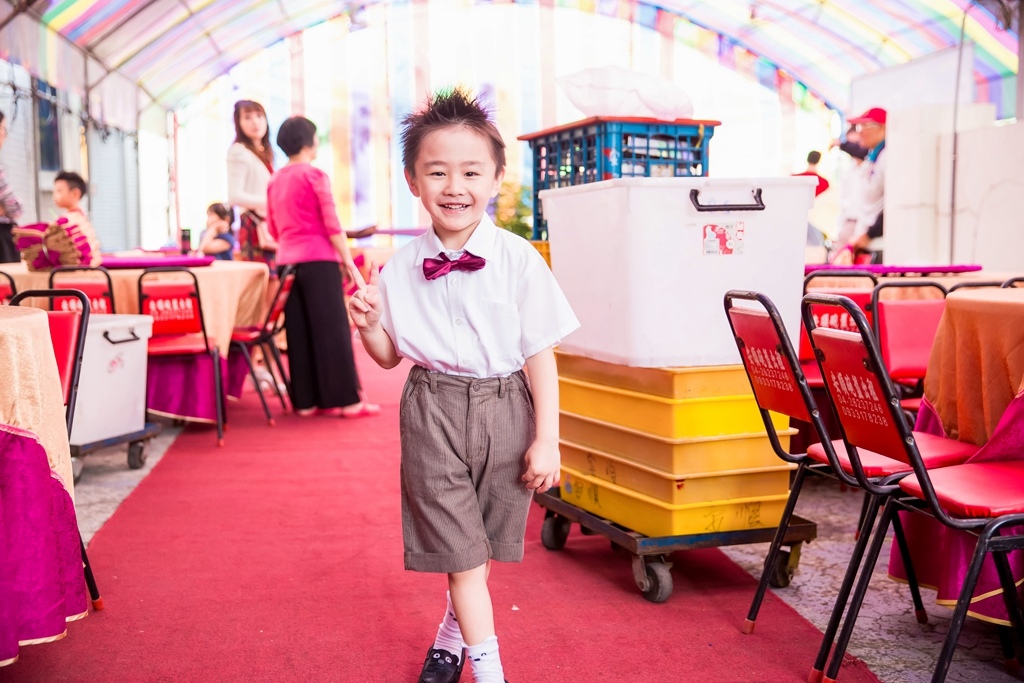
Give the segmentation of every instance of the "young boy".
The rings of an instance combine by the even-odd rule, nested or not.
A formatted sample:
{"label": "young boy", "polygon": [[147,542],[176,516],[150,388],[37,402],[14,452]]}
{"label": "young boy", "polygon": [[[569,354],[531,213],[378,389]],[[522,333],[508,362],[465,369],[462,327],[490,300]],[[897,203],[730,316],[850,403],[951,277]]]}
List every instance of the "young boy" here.
{"label": "young boy", "polygon": [[92,265],[98,265],[101,252],[101,246],[89,219],[80,206],[82,199],[87,194],[87,183],[78,173],[69,171],[61,171],[55,176],[53,191],[53,199],[56,206],[64,211],[64,217],[68,220],[68,225],[77,226],[80,233],[87,237],[95,261]]}
{"label": "young boy", "polygon": [[558,388],[553,346],[579,324],[542,257],[526,240],[496,227],[485,212],[489,200],[496,195],[504,175],[505,145],[480,103],[458,89],[434,96],[423,110],[405,117],[402,140],[406,182],[431,217],[432,228],[395,253],[381,274],[371,267],[371,282],[350,300],[350,310],[366,350],[382,367],[393,368],[405,357],[414,363],[403,393],[400,410],[402,509],[406,569],[447,574],[450,600],[421,672],[420,683],[452,683],[459,680],[467,654],[477,683],[504,682],[487,580],[491,560],[521,562],[527,515],[534,491],[545,491],[559,482]]}

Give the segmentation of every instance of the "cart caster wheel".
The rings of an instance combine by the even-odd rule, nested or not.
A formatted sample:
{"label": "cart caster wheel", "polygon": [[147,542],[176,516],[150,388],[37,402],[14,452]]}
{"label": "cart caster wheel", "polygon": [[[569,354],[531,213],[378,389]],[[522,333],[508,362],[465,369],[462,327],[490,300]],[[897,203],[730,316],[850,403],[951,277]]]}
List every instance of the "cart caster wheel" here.
{"label": "cart caster wheel", "polygon": [[73,483],[77,484],[81,478],[84,471],[84,464],[80,457],[73,457],[71,460],[73,471]]}
{"label": "cart caster wheel", "polygon": [[780,549],[778,557],[769,579],[770,586],[774,588],[787,588],[790,584],[795,570],[789,566],[790,560],[790,551]]}
{"label": "cart caster wheel", "polygon": [[134,442],[129,444],[128,453],[128,465],[130,469],[139,469],[143,467],[147,458],[147,450],[145,442]]}
{"label": "cart caster wheel", "polygon": [[671,596],[673,589],[673,583],[670,568],[667,564],[657,562],[647,564],[645,568],[648,584],[647,590],[643,590],[641,585],[642,594],[644,598],[651,602],[658,603],[665,602]]}
{"label": "cart caster wheel", "polygon": [[569,519],[555,515],[546,518],[542,524],[541,535],[542,545],[549,550],[560,550],[564,548],[571,528],[571,522]]}

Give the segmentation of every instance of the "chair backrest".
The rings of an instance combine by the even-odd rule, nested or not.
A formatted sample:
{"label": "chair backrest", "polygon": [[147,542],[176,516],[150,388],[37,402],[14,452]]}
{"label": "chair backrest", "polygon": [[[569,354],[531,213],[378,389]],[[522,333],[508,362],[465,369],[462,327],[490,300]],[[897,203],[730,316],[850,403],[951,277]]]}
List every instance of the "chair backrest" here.
{"label": "chair backrest", "polygon": [[[873,328],[885,363],[892,379],[919,380],[924,378],[940,321],[945,309],[945,288],[936,282],[898,281],[879,284],[872,293]],[[884,290],[905,289],[933,289],[942,296],[935,298],[889,299],[881,298]]]}
{"label": "chair backrest", "polygon": [[23,300],[31,297],[48,298],[52,301],[59,297],[78,299],[76,310],[60,311],[47,311],[51,341],[61,383],[64,404],[66,408],[66,424],[69,438],[72,430],[75,405],[85,344],[85,338],[90,312],[89,300],[84,293],[73,290],[27,290],[15,296],[11,301],[11,305],[19,305]]}
{"label": "chair backrest", "polygon": [[1011,283],[1015,280],[1012,279],[1005,282],[995,281],[972,281],[972,280],[960,282],[953,285],[948,289],[948,294],[961,289],[974,288],[998,288],[1002,287],[1013,286],[1012,284],[1008,285],[1007,283]]}
{"label": "chair backrest", "polygon": [[[782,448],[769,411],[810,423],[814,429],[830,464],[838,477],[846,484],[857,485],[858,481],[845,473],[839,463],[820,413],[817,408],[781,316],[773,302],[763,293],[733,290],[726,293],[724,303],[727,316],[767,432],[776,454],[783,460],[796,463],[805,456],[792,456]],[[735,300],[756,301],[764,310],[733,305]]]}
{"label": "chair backrest", "polygon": [[[201,333],[206,338],[205,326],[202,317],[202,310],[197,277],[186,268],[156,267],[145,269],[139,278],[138,286],[139,290],[140,313],[154,317],[152,336],[163,336]],[[175,273],[172,279],[168,279],[167,273]]]}
{"label": "chair backrest", "polygon": [[273,335],[279,333],[283,322],[282,318],[287,301],[293,287],[296,275],[294,266],[288,266],[279,277],[279,285],[262,329],[264,334]]}
{"label": "chair backrest", "polygon": [[[852,330],[857,328],[847,312],[841,307],[821,305],[816,305],[811,309],[816,326],[834,329]],[[872,289],[834,288],[828,289],[815,290],[815,293],[831,294],[844,296],[854,301],[865,314],[869,321],[873,319],[872,310]],[[814,361],[814,354],[805,327],[801,327],[799,354],[800,360]]]}
{"label": "chair backrest", "polygon": [[[49,285],[51,289],[59,285],[64,288],[77,290],[85,293],[89,300],[92,314],[116,314],[114,299],[112,280],[108,270],[102,267],[68,266],[61,266],[51,270],[49,278]],[[75,310],[79,303],[76,297],[60,297],[53,300],[52,307],[56,310]],[[69,275],[73,272],[79,275]]]}
{"label": "chair backrest", "polygon": [[17,294],[17,288],[13,278],[6,272],[0,271],[0,305],[8,304],[13,297]]}
{"label": "chair backrest", "polygon": [[1007,280],[1001,284],[1001,288],[1013,288],[1021,286],[1024,286],[1024,277],[1015,277]]}

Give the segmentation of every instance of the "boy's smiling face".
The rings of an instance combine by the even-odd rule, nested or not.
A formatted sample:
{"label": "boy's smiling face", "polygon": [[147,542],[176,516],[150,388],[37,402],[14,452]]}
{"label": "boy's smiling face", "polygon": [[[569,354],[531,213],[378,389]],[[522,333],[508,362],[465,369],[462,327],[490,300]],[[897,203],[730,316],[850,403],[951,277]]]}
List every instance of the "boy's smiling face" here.
{"label": "boy's smiling face", "polygon": [[490,199],[497,195],[504,172],[498,173],[489,142],[483,135],[467,127],[456,125],[434,131],[423,138],[415,164],[415,175],[405,174],[412,194],[420,199],[430,216],[437,236],[447,249],[461,249],[481,220]]}

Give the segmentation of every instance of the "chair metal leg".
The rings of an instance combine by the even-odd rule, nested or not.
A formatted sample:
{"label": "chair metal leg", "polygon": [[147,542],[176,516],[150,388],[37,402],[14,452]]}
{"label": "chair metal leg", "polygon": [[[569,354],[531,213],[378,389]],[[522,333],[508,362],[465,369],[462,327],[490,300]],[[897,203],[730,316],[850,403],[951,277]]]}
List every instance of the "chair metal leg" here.
{"label": "chair metal leg", "polygon": [[274,359],[286,388],[289,398],[294,406],[294,401],[292,397],[290,380],[288,375],[284,368],[283,361],[280,351],[274,342],[272,340],[269,344]]}
{"label": "chair metal leg", "polygon": [[853,632],[857,618],[868,589],[876,563],[893,517],[895,513],[895,498],[889,497],[886,502],[872,540],[866,557],[860,569],[860,575],[854,592],[824,679],[825,683],[834,683],[838,675],[840,667]]}
{"label": "chair metal leg", "polygon": [[[1015,633],[1019,638],[1024,632],[1024,618],[1015,581],[1008,560],[1007,553],[1002,551],[995,551],[993,555],[1002,588],[1003,597],[1013,629],[1009,634],[1010,638],[1009,647],[1009,656],[1005,657],[1007,670],[1014,674],[1021,669],[1015,653],[1012,637]],[[1004,643],[1004,653],[1007,647]]]}
{"label": "chair metal leg", "polygon": [[213,374],[215,395],[217,438],[218,446],[224,446],[224,438],[225,408],[223,399],[220,357],[219,350],[215,347],[211,353],[214,365]]}
{"label": "chair metal leg", "polygon": [[81,555],[83,563],[85,581],[89,592],[92,605],[94,610],[101,612],[104,608],[103,600],[100,594],[91,567],[85,546],[84,541],[79,533],[80,539]]}
{"label": "chair metal leg", "polygon": [[892,522],[894,537],[902,559],[915,610],[915,615],[918,623],[928,624],[928,616],[922,601],[918,582],[901,520],[900,514],[897,510],[893,516]]}
{"label": "chair metal leg", "polygon": [[269,424],[274,425],[275,423],[256,375],[254,365],[248,349],[245,344],[234,344],[235,347],[240,349],[246,362],[253,385],[255,391],[261,403],[264,412]]}
{"label": "chair metal leg", "polygon": [[855,533],[855,540],[859,539],[861,531],[868,508],[871,495],[868,491],[864,491],[864,496]]}
{"label": "chair metal leg", "polygon": [[997,630],[1004,658],[1004,665],[1008,673],[1014,676],[1018,676],[1021,670],[1020,663],[1017,657],[1014,641],[1014,635],[1013,630],[1009,627],[1001,626],[997,626]]}
{"label": "chair metal leg", "polygon": [[871,496],[858,539],[854,546],[853,552],[834,604],[830,619],[823,635],[813,667],[808,676],[808,683],[821,683],[831,648],[837,633],[859,568],[880,506],[879,497]]}
{"label": "chair metal leg", "polygon": [[987,531],[980,536],[953,613],[947,633],[932,679],[932,683],[944,683],[963,624],[966,618],[971,601],[988,549],[989,536]]}
{"label": "chair metal leg", "polygon": [[801,462],[794,478],[791,491],[785,508],[765,560],[758,586],[749,609],[747,617],[742,627],[742,633],[747,634],[753,633],[758,613],[779,556],[779,552],[786,533],[807,472],[806,462]]}
{"label": "chair metal leg", "polygon": [[272,355],[269,350],[268,346],[264,343],[260,343],[259,345],[263,354],[267,370],[273,378],[274,390],[281,403],[283,411],[287,411],[287,405],[279,383],[278,377],[275,373],[274,368],[275,363],[272,360]]}

